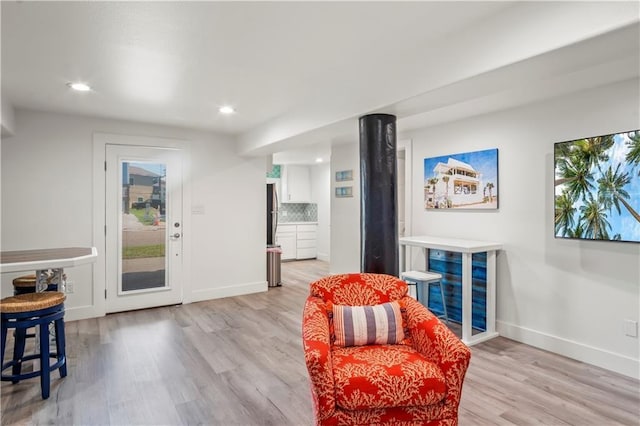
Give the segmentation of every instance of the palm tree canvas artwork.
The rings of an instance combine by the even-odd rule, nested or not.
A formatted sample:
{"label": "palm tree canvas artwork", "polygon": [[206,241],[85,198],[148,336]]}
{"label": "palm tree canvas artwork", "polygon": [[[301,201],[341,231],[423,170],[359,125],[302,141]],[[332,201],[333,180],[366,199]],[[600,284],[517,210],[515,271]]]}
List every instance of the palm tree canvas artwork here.
{"label": "palm tree canvas artwork", "polygon": [[593,137],[558,143],[554,144],[555,196],[555,210],[554,225],[556,237],[583,239],[640,242],[640,130],[629,132]]}
{"label": "palm tree canvas artwork", "polygon": [[493,149],[428,158],[424,159],[424,187],[425,209],[498,209],[498,149]]}

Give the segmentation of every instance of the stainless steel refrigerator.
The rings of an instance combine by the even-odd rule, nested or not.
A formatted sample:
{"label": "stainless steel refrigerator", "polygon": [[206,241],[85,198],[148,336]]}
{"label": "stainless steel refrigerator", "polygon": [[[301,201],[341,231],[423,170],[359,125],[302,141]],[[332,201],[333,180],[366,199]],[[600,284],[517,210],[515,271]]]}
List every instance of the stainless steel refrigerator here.
{"label": "stainless steel refrigerator", "polygon": [[281,286],[281,247],[275,244],[275,239],[278,223],[278,200],[276,188],[275,184],[267,184],[267,209],[266,213],[267,219],[267,280],[269,287]]}
{"label": "stainless steel refrigerator", "polygon": [[278,197],[276,187],[276,185],[271,183],[267,183],[267,207],[266,211],[267,225],[267,246],[275,245],[275,237],[277,229],[278,223]]}

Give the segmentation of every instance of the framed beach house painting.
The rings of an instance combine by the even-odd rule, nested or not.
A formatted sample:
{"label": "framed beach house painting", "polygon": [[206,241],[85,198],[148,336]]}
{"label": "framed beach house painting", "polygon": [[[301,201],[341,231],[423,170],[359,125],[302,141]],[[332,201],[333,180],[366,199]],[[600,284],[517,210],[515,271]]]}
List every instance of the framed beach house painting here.
{"label": "framed beach house painting", "polygon": [[498,209],[498,148],[486,150],[454,154],[424,159],[424,189],[425,209]]}

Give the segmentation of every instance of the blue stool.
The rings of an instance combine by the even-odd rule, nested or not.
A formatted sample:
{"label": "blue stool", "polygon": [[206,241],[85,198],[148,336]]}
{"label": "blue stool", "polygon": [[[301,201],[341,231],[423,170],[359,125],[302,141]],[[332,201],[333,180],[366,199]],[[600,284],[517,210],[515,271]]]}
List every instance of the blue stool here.
{"label": "blue stool", "polygon": [[441,301],[443,307],[444,315],[440,316],[440,318],[444,318],[445,322],[449,322],[447,311],[447,307],[441,280],[442,280],[442,275],[438,273],[427,271],[412,271],[402,272],[400,278],[408,283],[415,284],[416,286],[426,284],[427,288],[426,289],[427,298],[426,303],[420,300],[421,291],[417,291],[418,297],[417,296],[418,301],[428,308],[429,304],[430,285],[437,285],[440,291]]}
{"label": "blue stool", "polygon": [[[64,316],[64,306],[65,294],[58,292],[40,292],[17,295],[0,300],[1,332],[1,356],[0,361],[2,374],[1,380],[16,383],[24,379],[40,376],[42,399],[48,399],[50,392],[50,372],[58,368],[62,379],[67,375],[65,347]],[[24,351],[28,328],[39,326],[39,353],[25,356]],[[8,329],[15,329],[15,343],[12,360],[5,363],[4,359]],[[26,361],[40,359],[40,369],[22,374],[22,363]],[[54,324],[56,348],[56,352],[50,354],[49,331],[49,326],[52,322]],[[12,367],[12,374],[4,374],[4,370]],[[50,364],[50,358],[55,358],[57,362]]]}

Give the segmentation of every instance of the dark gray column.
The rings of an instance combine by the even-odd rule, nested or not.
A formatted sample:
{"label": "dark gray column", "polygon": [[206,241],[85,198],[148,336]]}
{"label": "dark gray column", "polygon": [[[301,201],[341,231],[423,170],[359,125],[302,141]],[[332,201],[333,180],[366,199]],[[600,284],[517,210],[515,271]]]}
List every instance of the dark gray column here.
{"label": "dark gray column", "polygon": [[398,270],[397,182],[396,125],[396,117],[388,114],[371,114],[359,118],[360,142],[361,213],[361,272],[384,273],[397,276]]}

